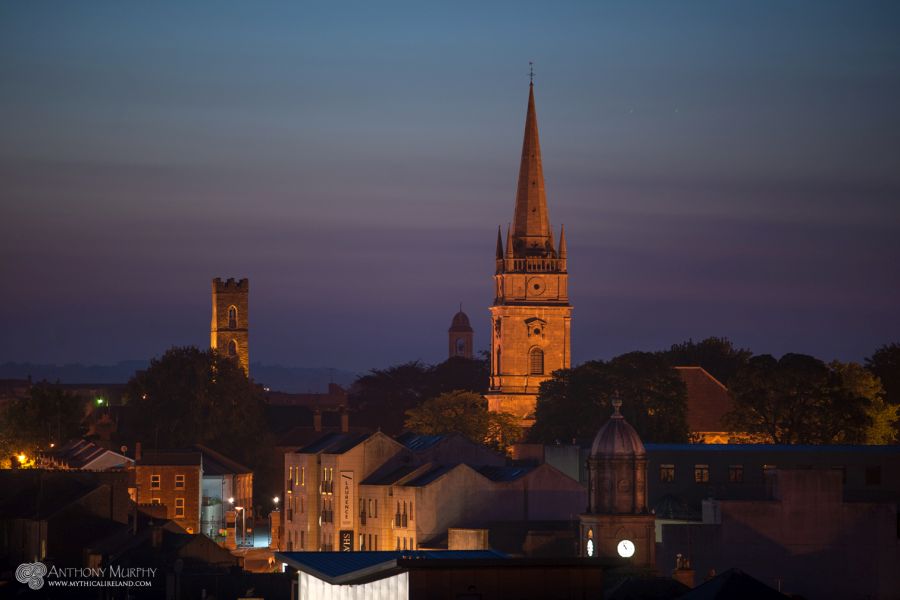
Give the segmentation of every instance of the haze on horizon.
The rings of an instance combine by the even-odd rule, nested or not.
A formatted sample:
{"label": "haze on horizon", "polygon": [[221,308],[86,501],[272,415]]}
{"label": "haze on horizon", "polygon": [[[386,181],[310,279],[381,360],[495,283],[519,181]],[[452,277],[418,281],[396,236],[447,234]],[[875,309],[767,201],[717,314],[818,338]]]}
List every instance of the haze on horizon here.
{"label": "haze on horizon", "polygon": [[895,2],[817,2],[686,5],[659,1],[651,3],[482,3],[309,6],[283,2],[9,3],[0,4],[0,195],[1,361],[99,364],[156,356],[172,345],[208,344],[211,277],[251,278],[251,362],[363,370],[415,359],[436,362],[446,357],[446,330],[460,301],[473,322],[477,350],[487,348],[496,228],[512,218],[527,95],[529,59],[535,61],[535,90],[551,222],[555,231],[565,222],[568,239],[574,363],[721,335],[758,353],[804,352],[826,359],[859,360],[900,337],[900,8]]}

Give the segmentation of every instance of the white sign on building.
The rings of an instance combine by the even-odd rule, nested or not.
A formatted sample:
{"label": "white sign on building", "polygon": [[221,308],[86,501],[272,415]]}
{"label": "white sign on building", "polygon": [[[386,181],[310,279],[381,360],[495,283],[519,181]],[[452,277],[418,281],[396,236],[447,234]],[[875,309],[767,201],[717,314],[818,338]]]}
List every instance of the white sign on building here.
{"label": "white sign on building", "polygon": [[352,529],[353,525],[354,505],[354,493],[353,482],[354,476],[352,471],[340,471],[340,527]]}

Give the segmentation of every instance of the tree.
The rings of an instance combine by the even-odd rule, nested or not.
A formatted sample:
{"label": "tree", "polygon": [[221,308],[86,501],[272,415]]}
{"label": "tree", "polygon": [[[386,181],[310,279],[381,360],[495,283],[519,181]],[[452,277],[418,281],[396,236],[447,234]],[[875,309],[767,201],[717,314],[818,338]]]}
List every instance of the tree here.
{"label": "tree", "polygon": [[679,344],[672,345],[665,354],[672,366],[700,366],[721,382],[727,386],[732,377],[745,365],[752,355],[751,351],[747,349],[736,349],[728,338],[709,337],[699,342],[695,342],[691,339]]}
{"label": "tree", "polygon": [[686,419],[686,390],[682,380],[663,355],[658,353],[633,352],[616,357],[610,361],[590,361],[574,368],[553,373],[552,378],[542,383],[537,400],[536,421],[529,434],[531,440],[548,444],[572,440],[584,442],[590,441],[612,413],[611,402],[616,393],[623,400],[622,413],[645,442],[686,442],[688,435]]}
{"label": "tree", "polygon": [[829,365],[811,356],[799,354],[785,354],[779,361],[768,355],[755,356],[734,378],[730,390],[735,400],[735,409],[725,418],[732,430],[761,435],[771,443],[791,444],[863,443],[873,422],[870,412],[873,408],[877,391],[860,375],[858,367],[836,362]]}
{"label": "tree", "polygon": [[23,453],[32,459],[37,453],[48,449],[51,443],[59,444],[71,438],[80,437],[83,433],[81,423],[85,415],[86,400],[59,387],[44,381],[31,386],[28,397],[13,399],[6,404],[0,414],[0,443],[2,455],[4,459],[15,453]]}
{"label": "tree", "polygon": [[884,389],[886,403],[894,405],[900,405],[900,343],[894,343],[880,347],[871,357],[866,358],[865,367],[879,378]]}
{"label": "tree", "polygon": [[399,433],[403,430],[406,411],[415,408],[428,399],[453,390],[466,390],[479,393],[486,391],[488,380],[488,369],[486,357],[476,360],[454,357],[442,363],[432,366],[415,361],[382,369],[374,369],[354,382],[350,388],[349,402],[355,413],[355,420],[373,428],[377,427],[391,434]]}
{"label": "tree", "polygon": [[484,444],[501,451],[505,452],[510,445],[518,440],[520,430],[513,417],[507,414],[489,412],[486,399],[479,394],[462,389],[443,393],[406,412],[405,427],[417,433],[431,435],[458,433],[477,443]]}
{"label": "tree", "polygon": [[890,444],[895,442],[897,434],[896,425],[900,423],[900,406],[886,403],[884,389],[880,380],[869,370],[857,363],[843,363],[835,361],[828,366],[840,379],[840,385],[851,400],[859,397],[865,404],[865,411],[868,417],[869,425],[863,429],[862,434],[856,437],[859,442],[867,444]]}
{"label": "tree", "polygon": [[173,347],[160,358],[152,360],[148,369],[137,373],[128,383],[126,392],[128,404],[134,412],[136,433],[146,447],[177,448],[201,444],[207,445],[251,467],[256,467],[265,460],[267,443],[264,421],[264,395],[261,387],[250,381],[236,361],[211,349],[203,350],[193,347]]}

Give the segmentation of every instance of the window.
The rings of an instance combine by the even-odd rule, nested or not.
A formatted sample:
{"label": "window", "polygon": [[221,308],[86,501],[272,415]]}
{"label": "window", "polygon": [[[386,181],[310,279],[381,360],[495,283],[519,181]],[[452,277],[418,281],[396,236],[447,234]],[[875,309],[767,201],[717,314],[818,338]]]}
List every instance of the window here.
{"label": "window", "polygon": [[228,345],[228,356],[233,357],[237,356],[237,344],[235,340],[231,340]]}
{"label": "window", "polygon": [[183,518],[185,515],[185,498],[175,498],[175,518]]}
{"label": "window", "polygon": [[542,349],[538,348],[533,348],[530,352],[530,374],[535,375],[542,375],[544,372],[544,354]]}
{"label": "window", "polygon": [[881,485],[881,468],[878,466],[870,466],[865,469],[865,484],[868,486]]}
{"label": "window", "polygon": [[161,475],[157,474],[153,474],[151,477],[151,483],[150,488],[156,490],[161,489]]}
{"label": "window", "polygon": [[409,520],[412,521],[413,519],[413,504],[410,500],[409,507]]}
{"label": "window", "polygon": [[675,481],[675,464],[661,464],[659,470],[659,481],[669,483]]}
{"label": "window", "polygon": [[305,531],[301,530],[300,533],[300,548],[303,549],[305,548]]}
{"label": "window", "polygon": [[183,474],[177,474],[179,475],[175,475],[175,488],[178,489],[184,489],[185,487],[185,475]]}
{"label": "window", "polygon": [[375,499],[374,504],[374,517],[377,517],[378,515],[378,501],[379,500]]}
{"label": "window", "polygon": [[152,498],[151,501],[151,505],[160,505],[161,503],[160,498]]}
{"label": "window", "polygon": [[230,306],[228,310],[228,326],[231,330],[237,328],[237,308],[234,306]]}
{"label": "window", "polygon": [[366,548],[365,539],[365,534],[360,533],[359,536],[359,549],[360,551],[364,551],[368,548]]}
{"label": "window", "polygon": [[305,485],[305,467],[300,467],[300,484],[301,486]]}
{"label": "window", "polygon": [[694,470],[695,483],[705,483],[709,482],[709,464],[696,464]]}
{"label": "window", "polygon": [[776,465],[764,464],[763,467],[763,472],[764,478],[766,478],[774,476],[776,469]]}
{"label": "window", "polygon": [[378,550],[378,534],[374,534],[374,536],[372,548],[373,552]]}
{"label": "window", "polygon": [[729,483],[743,483],[744,479],[744,470],[743,465],[729,465]]}

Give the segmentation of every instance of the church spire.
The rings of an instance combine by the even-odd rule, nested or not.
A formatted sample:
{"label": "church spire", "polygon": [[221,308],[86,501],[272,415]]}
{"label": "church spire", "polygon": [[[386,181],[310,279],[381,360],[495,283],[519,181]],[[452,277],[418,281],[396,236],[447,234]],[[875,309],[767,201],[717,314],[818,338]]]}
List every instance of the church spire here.
{"label": "church spire", "polygon": [[533,88],[533,82],[529,87],[529,95],[525,128],[520,167],[513,227],[515,257],[534,256],[551,256],[555,253],[552,242],[552,235],[547,207]]}

